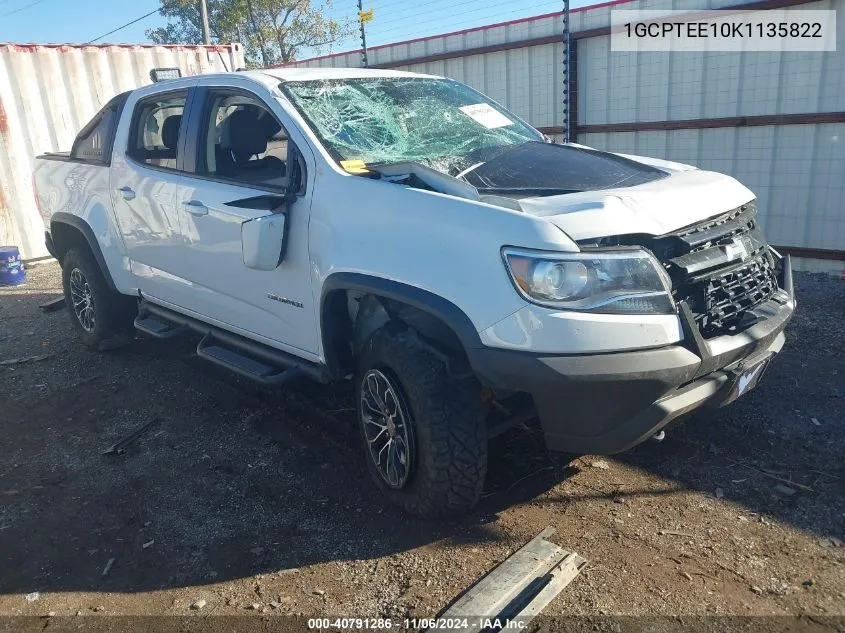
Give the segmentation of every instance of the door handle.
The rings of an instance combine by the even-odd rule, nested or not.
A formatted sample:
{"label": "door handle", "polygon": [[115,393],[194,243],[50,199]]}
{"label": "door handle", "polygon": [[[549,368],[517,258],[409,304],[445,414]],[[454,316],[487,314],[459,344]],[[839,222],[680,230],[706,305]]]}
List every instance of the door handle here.
{"label": "door handle", "polygon": [[183,202],[183,205],[189,213],[197,217],[207,215],[209,210],[203,203],[197,200],[191,200]]}
{"label": "door handle", "polygon": [[133,200],[136,194],[132,188],[128,186],[124,186],[118,189],[118,190],[122,197],[126,200]]}

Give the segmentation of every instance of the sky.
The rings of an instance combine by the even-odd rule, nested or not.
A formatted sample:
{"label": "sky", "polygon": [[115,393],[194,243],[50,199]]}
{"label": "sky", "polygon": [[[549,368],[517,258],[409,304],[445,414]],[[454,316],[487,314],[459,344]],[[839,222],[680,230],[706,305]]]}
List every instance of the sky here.
{"label": "sky", "polygon": [[[159,0],[8,0],[0,0],[0,42],[34,43],[87,43],[159,7]],[[374,20],[367,24],[367,43],[371,46],[458,30],[562,10],[562,0],[413,0],[364,0],[364,9],[374,9]],[[165,24],[163,16],[155,14],[97,41],[100,43],[148,43],[144,30]],[[330,17],[355,19],[357,13],[356,0],[335,0],[326,12]],[[305,51],[303,56],[356,49],[361,45],[357,35],[323,50]],[[592,3],[581,0],[573,2],[573,7]],[[311,0],[316,7],[320,0]]]}

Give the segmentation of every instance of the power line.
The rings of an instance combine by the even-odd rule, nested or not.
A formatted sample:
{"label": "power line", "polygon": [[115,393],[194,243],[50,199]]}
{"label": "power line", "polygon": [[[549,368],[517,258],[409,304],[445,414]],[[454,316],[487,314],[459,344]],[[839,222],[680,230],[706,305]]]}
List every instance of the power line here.
{"label": "power line", "polygon": [[[388,0],[387,6],[383,5],[384,0],[365,0],[375,11],[375,18],[368,26],[368,30],[381,30],[390,25],[399,25],[401,29],[413,20],[413,26],[441,21],[451,29],[455,25],[450,22],[453,18],[475,13],[476,9],[472,9],[458,13],[450,13],[453,9],[473,4],[480,5],[486,0],[463,0],[459,2],[452,0],[433,0],[424,4],[427,10],[436,5],[449,4],[448,9],[439,11],[440,15],[434,19],[429,19],[422,22],[418,20],[420,12],[410,9],[404,11],[391,9],[394,3],[404,4],[405,0]],[[330,13],[331,17],[345,17],[353,19],[357,24],[357,15],[347,7],[344,11],[337,13]],[[539,8],[559,6],[558,0],[546,0],[532,7],[533,11]],[[512,0],[491,4],[487,3],[482,6],[484,11],[512,4]],[[387,31],[394,31],[397,26],[391,26]],[[385,20],[381,16],[389,16]],[[487,18],[496,16],[485,15]],[[482,10],[479,5],[478,11]]]}
{"label": "power line", "polygon": [[[397,17],[378,23],[374,20],[372,28],[375,32],[377,27],[391,26],[382,32],[387,32],[411,26],[415,28],[421,25],[441,22],[447,30],[453,30],[457,24],[453,21],[459,17],[479,13],[475,7],[458,13],[444,13],[434,18],[420,21],[414,18],[418,17],[412,14]],[[516,10],[512,10],[491,15],[490,10],[505,6],[512,5],[512,0],[485,5],[484,18],[485,22],[497,15],[514,14]],[[532,10],[536,11],[542,7],[558,6],[558,2],[554,0],[547,0],[532,6]],[[467,0],[459,3],[453,4],[451,8],[456,8],[472,4],[477,4],[478,0]],[[414,20],[412,24],[407,21]]]}
{"label": "power line", "polygon": [[[388,28],[383,30],[379,28],[387,24],[388,22],[379,24],[374,20],[371,29],[374,36],[382,38],[390,34],[404,31],[409,27],[417,28],[426,24],[430,24],[445,21],[443,16],[437,18],[415,22],[411,24],[404,22],[405,18],[395,19],[389,22],[394,24]],[[455,18],[475,13],[474,9],[460,13],[448,16],[448,30],[451,31],[469,23],[476,22],[472,19],[465,19],[458,22],[451,21]],[[532,7],[533,9],[548,8],[559,5],[556,0],[551,0],[546,2],[537,4]],[[508,15],[514,15],[515,11],[507,11],[494,14],[485,14],[486,19],[502,17]],[[510,0],[504,2],[488,5],[487,9],[492,9],[510,4]]]}
{"label": "power line", "polygon": [[[404,21],[410,19],[415,19],[419,17],[419,12],[410,9],[406,12],[398,11],[387,8],[381,8],[376,4],[375,11],[390,15],[389,19],[380,22],[382,25],[391,23]],[[449,3],[451,9],[469,4],[478,4],[479,0],[466,0],[462,2],[455,3],[454,0],[434,0],[425,4],[426,10],[430,10],[431,7],[445,2]],[[512,4],[512,0],[507,3]],[[447,17],[445,13],[443,17]]]}
{"label": "power line", "polygon": [[[409,20],[415,20],[419,18],[419,13],[411,9],[404,13],[399,11],[392,12],[389,19],[381,21],[378,25],[382,26],[398,22],[405,22]],[[450,0],[436,0],[433,2],[426,4],[426,8],[443,1],[450,1],[450,9],[472,4],[478,4],[480,0],[465,0],[462,2],[455,3]],[[443,13],[434,20],[447,20],[454,16]],[[501,6],[501,4],[512,4],[512,0],[508,1],[495,6]],[[487,5],[484,9],[489,9],[491,5]],[[474,13],[477,9],[470,11]],[[432,20],[428,20],[430,23]],[[415,22],[418,24],[421,22]]]}
{"label": "power line", "polygon": [[[399,34],[406,35],[410,29],[417,31],[412,37],[433,37],[464,28],[481,27],[489,25],[491,21],[500,21],[504,18],[514,18],[531,17],[518,10],[490,13],[485,12],[485,23],[479,24],[473,17],[455,21],[455,18],[476,13],[471,10],[451,15],[445,14],[436,19],[417,21],[411,25],[407,21],[408,16],[394,17],[381,23],[377,18],[369,24],[368,34],[378,46],[389,45],[397,42],[390,40]],[[349,36],[333,43],[329,49],[332,53],[336,47],[349,48],[349,51],[344,50],[340,52],[352,52],[356,45],[355,36]],[[558,0],[546,0],[531,7],[537,14],[559,6]],[[511,4],[510,0],[487,5],[487,9],[494,9]],[[426,24],[434,24],[441,21],[445,23],[443,29],[436,26],[417,28]],[[452,6],[457,7],[475,2],[478,0],[466,0]],[[393,24],[388,29],[381,28],[389,23]],[[434,0],[433,4],[445,0]],[[375,11],[379,11],[378,4]]]}
{"label": "power line", "polygon": [[[117,28],[104,34],[97,37],[85,43],[86,44],[91,44],[101,39],[119,31],[148,17],[154,14],[159,12],[159,8],[155,10],[150,12]],[[37,0],[42,1],[44,0]]]}
{"label": "power line", "polygon": [[[450,18],[450,12],[458,7],[474,4],[476,6],[472,11],[477,11],[481,14],[485,14],[491,7],[490,3],[485,0],[464,0],[460,2],[456,2],[453,0],[434,0],[425,3],[425,8],[427,12],[431,13],[430,8],[438,4],[449,3],[449,8],[439,11],[441,19],[448,21]],[[370,0],[374,7],[377,15],[380,11],[382,15],[390,15],[390,21],[395,21],[395,16],[412,17],[414,18],[419,17],[420,13],[412,8],[405,10],[400,9],[398,10],[391,8],[395,5],[389,4],[385,5],[379,4],[384,0]],[[513,11],[518,11],[522,9],[529,10],[527,7],[515,7]],[[391,0],[400,4],[404,4],[406,0]],[[502,4],[513,4],[512,0],[507,3],[501,3],[491,6],[502,6]],[[537,5],[532,5],[530,10],[534,10]]]}
{"label": "power line", "polygon": [[29,4],[19,8],[0,15],[0,17],[4,17],[12,15],[20,12],[39,4],[45,0],[36,0]]}

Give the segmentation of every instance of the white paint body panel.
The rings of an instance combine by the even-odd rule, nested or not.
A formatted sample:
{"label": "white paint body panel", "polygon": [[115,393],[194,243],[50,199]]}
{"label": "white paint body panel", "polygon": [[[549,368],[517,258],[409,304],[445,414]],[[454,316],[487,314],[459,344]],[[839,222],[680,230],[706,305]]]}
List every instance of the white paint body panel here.
{"label": "white paint body panel", "polygon": [[[151,169],[129,160],[113,162],[111,196],[114,212],[123,240],[123,245],[132,271],[138,280],[137,287],[145,294],[169,301],[177,301],[180,296],[180,285],[174,276],[180,267],[183,258],[182,237],[176,206],[176,193],[181,174]],[[135,199],[125,200],[117,190],[126,186],[135,192]]]}
{"label": "white paint body panel", "polygon": [[[243,186],[197,179],[186,175],[178,195],[179,201],[198,200],[208,207],[208,215],[194,217],[180,204],[180,220],[183,226],[183,262],[178,273],[184,284],[178,304],[196,313],[210,316],[229,327],[238,327],[253,335],[276,341],[276,346],[295,353],[317,354],[318,346],[310,279],[307,234],[308,199],[300,199],[291,207],[287,251],[284,261],[274,270],[258,270],[247,267],[243,261],[242,223],[268,215],[266,210],[243,209],[226,206],[225,202],[268,193]],[[295,305],[271,299],[270,295],[279,296],[299,304]]]}
{"label": "white paint body panel", "polygon": [[567,311],[558,311],[533,305],[528,305],[479,333],[481,340],[485,346],[541,353],[599,353],[611,351],[622,351],[658,347],[677,342],[684,338],[678,317],[674,315],[614,315]]}
{"label": "white paint body panel", "polygon": [[[634,187],[597,191],[589,191],[564,195],[520,200],[520,204],[527,213],[548,218],[576,241],[606,236],[639,233],[661,235],[695,223],[738,207],[754,199],[754,194],[733,178],[717,173],[692,169],[685,171],[670,171],[667,177]],[[658,162],[655,166],[666,171]]]}
{"label": "white paint body panel", "polygon": [[284,214],[272,214],[244,221],[241,225],[241,234],[243,262],[248,268],[265,271],[275,270],[279,265],[279,260],[284,247],[285,228],[286,218]]}
{"label": "white paint body panel", "polygon": [[501,247],[506,244],[528,245],[541,250],[574,251],[577,247],[558,228],[542,219],[485,204],[369,179],[324,170],[315,183],[310,235],[311,253],[316,294],[329,274],[337,272],[356,272],[397,281],[429,291],[450,301],[463,311],[480,331],[524,306],[525,302],[513,289],[501,257]]}
{"label": "white paint body panel", "polygon": [[[180,218],[177,212],[177,191],[182,175],[174,170],[156,168],[138,162],[126,156],[133,112],[139,100],[163,89],[154,86],[146,89],[139,89],[129,96],[116,129],[111,162],[110,192],[115,216],[123,241],[123,246],[136,280],[135,286],[145,295],[164,301],[179,303],[185,286],[178,277],[184,256]],[[167,90],[187,90],[197,83],[195,78],[185,78],[167,82]],[[127,200],[121,194],[121,188],[134,191],[134,198]]]}
{"label": "white paint body panel", "polygon": [[[267,190],[139,166],[124,157],[131,113],[138,99],[166,88],[145,87],[130,97],[117,130],[110,186],[101,167],[80,166],[97,184],[83,186],[74,197],[51,177],[63,171],[65,163],[45,161],[37,173],[42,198],[63,198],[62,208],[94,219],[108,265],[118,272],[121,292],[141,292],[152,300],[247,337],[317,362],[326,360],[320,330],[320,309],[325,282],[336,272],[361,273],[423,289],[451,302],[469,318],[486,346],[548,354],[608,352],[655,347],[679,342],[683,335],[676,315],[640,316],[562,312],[529,304],[514,289],[500,254],[504,246],[562,252],[578,251],[574,239],[631,232],[663,233],[717,215],[751,200],[754,194],[730,177],[652,160],[668,177],[638,187],[522,201],[531,211],[522,212],[469,199],[347,174],[337,165],[278,88],[279,75],[249,72],[168,81],[166,90],[194,85],[235,86],[252,91],[273,110],[302,154],[306,167],[306,193],[294,203],[285,221],[290,222],[286,258],[276,270],[258,271],[244,265],[241,235],[242,223],[266,215],[268,211],[233,208],[225,202],[265,194]],[[199,216],[188,213],[184,202],[200,201],[209,211]],[[136,199],[127,203],[116,190],[128,183],[136,190]],[[107,213],[110,196],[115,214]]]}
{"label": "white paint body panel", "polygon": [[130,269],[130,260],[127,256],[119,226],[116,221],[111,193],[109,167],[61,161],[37,161],[33,179],[41,211],[48,219],[55,213],[65,213],[79,217],[90,226],[99,244],[115,285],[122,293],[137,294],[137,281]]}
{"label": "white paint body panel", "polygon": [[[248,268],[243,261],[242,223],[267,215],[267,211],[227,206],[226,202],[274,193],[251,185],[215,181],[184,173],[177,194],[177,210],[182,228],[182,262],[178,275],[182,283],[180,299],[174,303],[200,315],[210,316],[229,329],[238,328],[249,337],[312,360],[320,359],[317,321],[311,284],[308,239],[309,213],[317,168],[307,139],[276,98],[278,81],[259,72],[204,76],[197,84],[212,87],[237,87],[251,92],[272,110],[299,149],[306,164],[306,195],[293,204],[286,219],[289,223],[286,256],[278,268],[268,271]],[[207,215],[193,216],[185,203],[190,201],[200,201],[208,210]],[[289,303],[272,299],[270,295],[285,298]]]}

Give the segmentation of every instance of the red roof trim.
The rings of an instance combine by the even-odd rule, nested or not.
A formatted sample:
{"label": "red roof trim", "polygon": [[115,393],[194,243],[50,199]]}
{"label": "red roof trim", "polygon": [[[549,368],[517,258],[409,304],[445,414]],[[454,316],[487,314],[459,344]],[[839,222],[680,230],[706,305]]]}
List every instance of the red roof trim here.
{"label": "red roof trim", "polygon": [[[540,15],[525,17],[507,21],[440,34],[369,47],[367,51],[372,51],[391,47],[411,44],[459,35],[463,35],[474,32],[509,26],[516,24],[548,18],[561,16],[563,11],[559,11]],[[328,54],[288,63],[271,66],[266,68],[289,67],[307,61],[315,61],[360,53],[360,48],[348,51]],[[571,9],[570,13],[573,13],[631,2],[635,0],[611,0],[599,3]]]}
{"label": "red roof trim", "polygon": [[208,49],[215,52],[220,51],[227,51],[232,47],[240,44],[220,45],[160,44],[106,43],[96,44],[60,43],[28,43],[0,42],[0,47],[11,47],[20,50],[47,48],[73,48],[77,49],[90,48],[161,48],[184,49]]}

